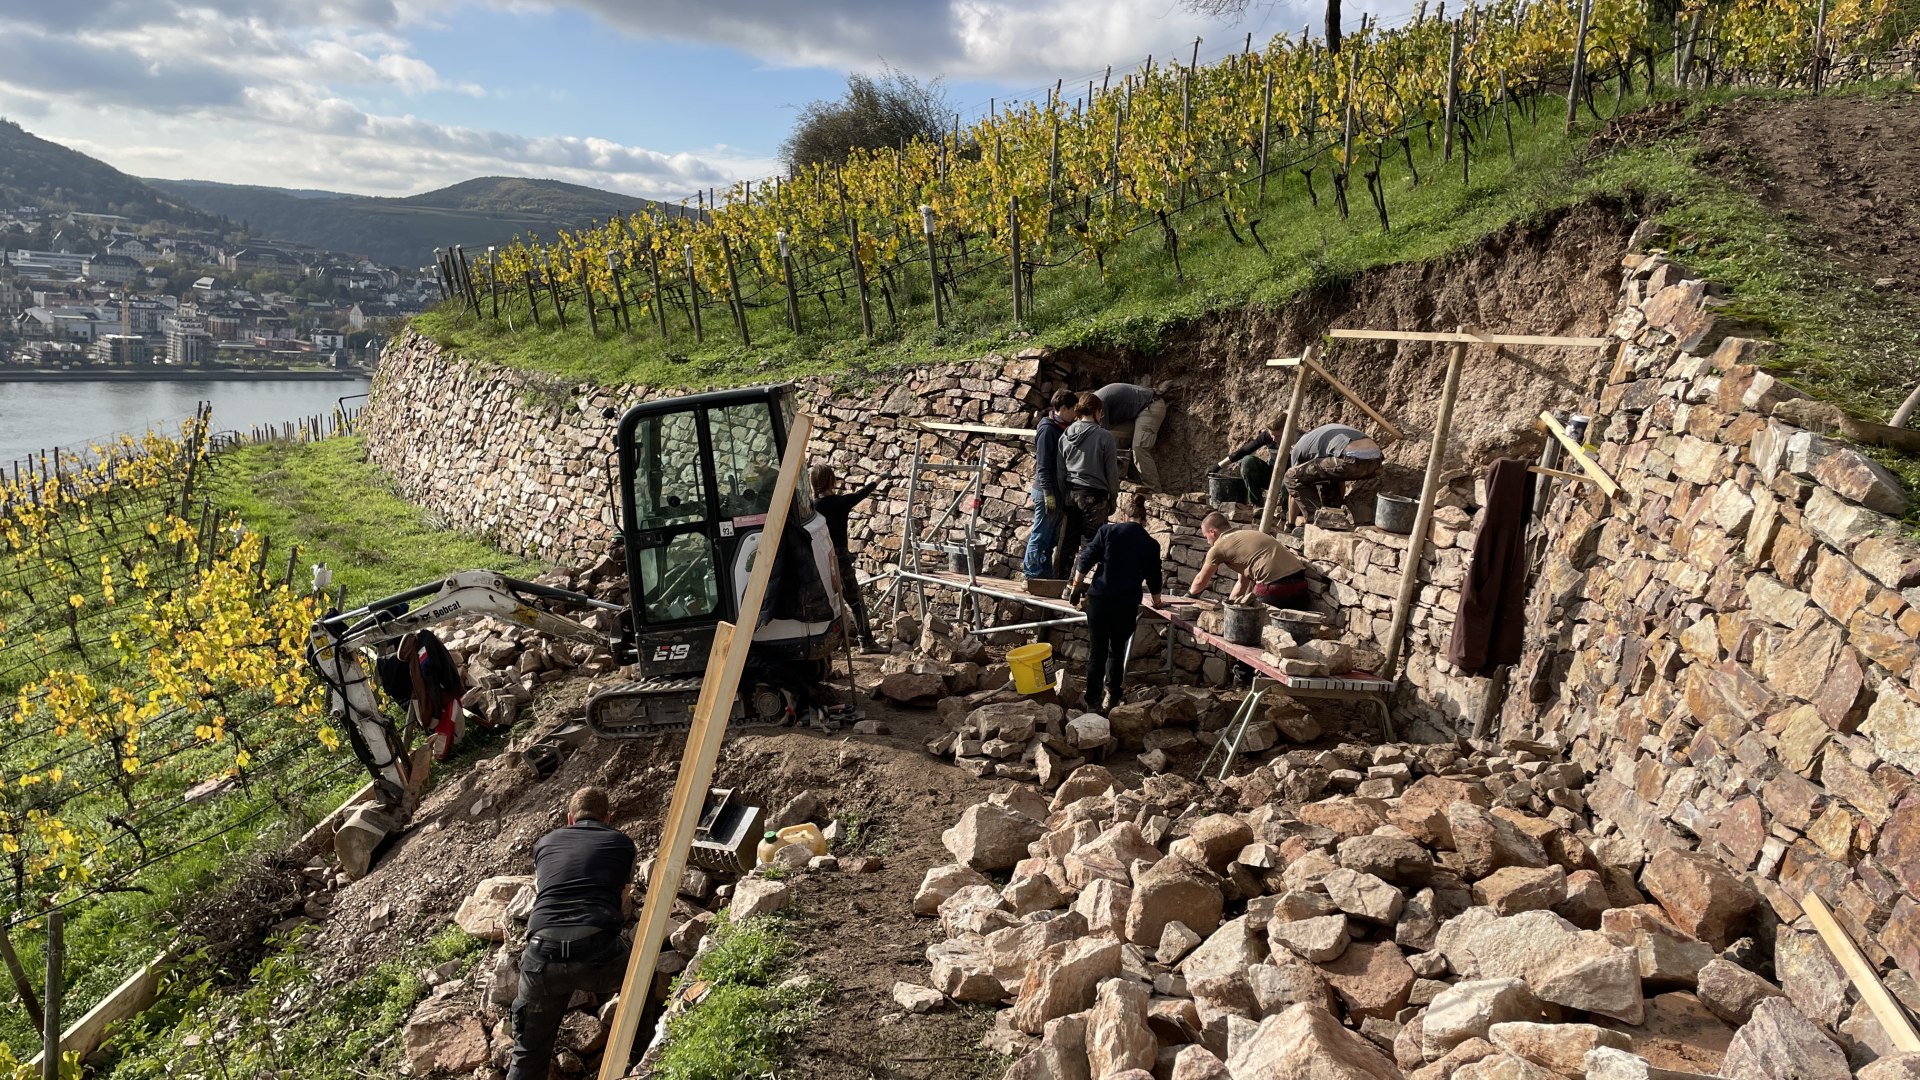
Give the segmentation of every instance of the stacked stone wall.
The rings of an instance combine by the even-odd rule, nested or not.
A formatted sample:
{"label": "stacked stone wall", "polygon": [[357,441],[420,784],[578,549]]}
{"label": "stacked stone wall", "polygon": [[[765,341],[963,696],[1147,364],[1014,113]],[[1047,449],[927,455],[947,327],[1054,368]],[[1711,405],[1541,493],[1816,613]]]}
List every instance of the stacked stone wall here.
{"label": "stacked stone wall", "polygon": [[1614,332],[1625,345],[1594,405],[1600,463],[1625,489],[1612,501],[1585,485],[1559,491],[1544,521],[1551,547],[1529,599],[1528,650],[1503,713],[1505,734],[1554,748],[1594,774],[1585,797],[1622,839],[1645,849],[1696,847],[1751,875],[1774,915],[1779,980],[1803,1012],[1825,1024],[1875,1030],[1802,919],[1802,900],[1818,891],[1911,1008],[1920,998],[1920,790],[1912,790],[1920,759],[1920,548],[1900,522],[1909,498],[1892,475],[1859,450],[1829,435],[1841,417],[1832,407],[1807,399],[1755,366],[1767,345],[1724,334],[1715,289],[1659,255],[1629,254]]}

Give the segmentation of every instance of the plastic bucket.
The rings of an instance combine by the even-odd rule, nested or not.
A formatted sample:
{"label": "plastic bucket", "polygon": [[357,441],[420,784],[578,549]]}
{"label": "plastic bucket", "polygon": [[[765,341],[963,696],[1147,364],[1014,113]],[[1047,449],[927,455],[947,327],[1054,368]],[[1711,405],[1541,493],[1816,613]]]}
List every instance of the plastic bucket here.
{"label": "plastic bucket", "polygon": [[1035,694],[1052,688],[1051,658],[1053,651],[1051,644],[1041,642],[1018,647],[1009,651],[1006,656],[1012,675],[1016,692],[1023,694]]}
{"label": "plastic bucket", "polygon": [[1376,501],[1375,526],[1385,531],[1403,535],[1412,533],[1418,511],[1417,500],[1395,495],[1377,494]]}
{"label": "plastic bucket", "polygon": [[1231,502],[1243,503],[1248,501],[1248,493],[1245,481],[1240,475],[1215,473],[1207,477],[1208,501],[1216,505]]}
{"label": "plastic bucket", "polygon": [[1222,635],[1230,642],[1241,645],[1256,646],[1261,643],[1261,632],[1266,620],[1267,607],[1263,604],[1245,605],[1228,605],[1222,607],[1223,623]]}
{"label": "plastic bucket", "polygon": [[967,554],[963,552],[947,552],[947,558],[949,572],[960,574],[979,574],[984,562],[985,548],[978,546],[972,549],[972,560],[970,566]]}

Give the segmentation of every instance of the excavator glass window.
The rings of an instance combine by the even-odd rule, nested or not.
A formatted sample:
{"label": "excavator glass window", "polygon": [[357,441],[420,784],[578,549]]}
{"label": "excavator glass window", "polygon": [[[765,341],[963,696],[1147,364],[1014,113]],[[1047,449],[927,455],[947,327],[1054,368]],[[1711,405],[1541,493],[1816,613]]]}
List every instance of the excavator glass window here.
{"label": "excavator glass window", "polygon": [[704,532],[689,532],[678,535],[664,545],[639,551],[643,587],[641,591],[647,623],[662,623],[712,615],[717,610],[719,599],[719,576],[715,568],[712,544]]}
{"label": "excavator glass window", "polygon": [[635,433],[640,446],[646,447],[645,466],[634,475],[636,526],[643,531],[707,519],[707,511],[696,414],[690,411],[644,418]]}

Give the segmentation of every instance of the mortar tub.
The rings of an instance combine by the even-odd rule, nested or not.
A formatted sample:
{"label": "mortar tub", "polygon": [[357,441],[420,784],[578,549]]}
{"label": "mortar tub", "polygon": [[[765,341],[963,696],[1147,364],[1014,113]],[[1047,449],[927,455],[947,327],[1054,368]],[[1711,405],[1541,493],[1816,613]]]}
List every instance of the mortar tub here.
{"label": "mortar tub", "polygon": [[1226,503],[1244,503],[1249,501],[1247,487],[1244,478],[1238,474],[1214,473],[1207,476],[1207,495],[1209,503],[1216,506]]}
{"label": "mortar tub", "polygon": [[1266,620],[1268,608],[1262,602],[1248,605],[1237,605],[1229,604],[1222,607],[1222,636],[1234,644],[1256,646],[1261,645],[1261,632]]}
{"label": "mortar tub", "polygon": [[1402,535],[1412,533],[1418,511],[1418,501],[1407,497],[1381,493],[1376,496],[1375,526],[1384,531]]}

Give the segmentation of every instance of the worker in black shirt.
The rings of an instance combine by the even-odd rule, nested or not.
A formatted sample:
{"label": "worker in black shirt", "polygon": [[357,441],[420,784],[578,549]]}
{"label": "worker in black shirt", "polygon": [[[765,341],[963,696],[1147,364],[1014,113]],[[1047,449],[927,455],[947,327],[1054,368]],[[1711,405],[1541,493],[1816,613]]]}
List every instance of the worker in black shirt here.
{"label": "worker in black shirt", "polygon": [[507,1080],[548,1080],[559,1028],[575,991],[605,996],[621,988],[631,940],[622,932],[632,901],[636,846],[628,836],[611,826],[612,815],[607,793],[598,787],[578,789],[569,802],[567,826],[547,833],[533,845],[537,894],[529,919],[529,937],[519,963],[520,983],[511,1011],[515,1042]]}
{"label": "worker in black shirt", "polygon": [[[1249,502],[1255,505],[1263,505],[1275,472],[1275,464],[1282,459],[1284,448],[1280,447],[1288,417],[1285,411],[1273,415],[1258,434],[1217,463],[1216,469],[1223,471],[1236,466],[1246,486]],[[1260,456],[1259,450],[1274,448],[1271,460]]]}
{"label": "worker in black shirt", "polygon": [[1076,602],[1087,578],[1095,566],[1086,609],[1091,644],[1087,677],[1086,706],[1098,714],[1122,702],[1124,675],[1129,645],[1137,625],[1143,591],[1152,595],[1154,605],[1159,607],[1162,576],[1161,547],[1145,529],[1145,498],[1136,491],[1124,499],[1124,519],[1101,526],[1079,556],[1072,582]]}
{"label": "worker in black shirt", "polygon": [[882,651],[873,634],[857,575],[857,568],[850,549],[849,532],[850,514],[856,506],[880,489],[881,482],[877,479],[847,494],[837,494],[840,479],[832,465],[822,463],[812,467],[810,474],[816,510],[824,516],[837,558],[845,603],[853,618],[856,631],[863,652],[874,653]]}

